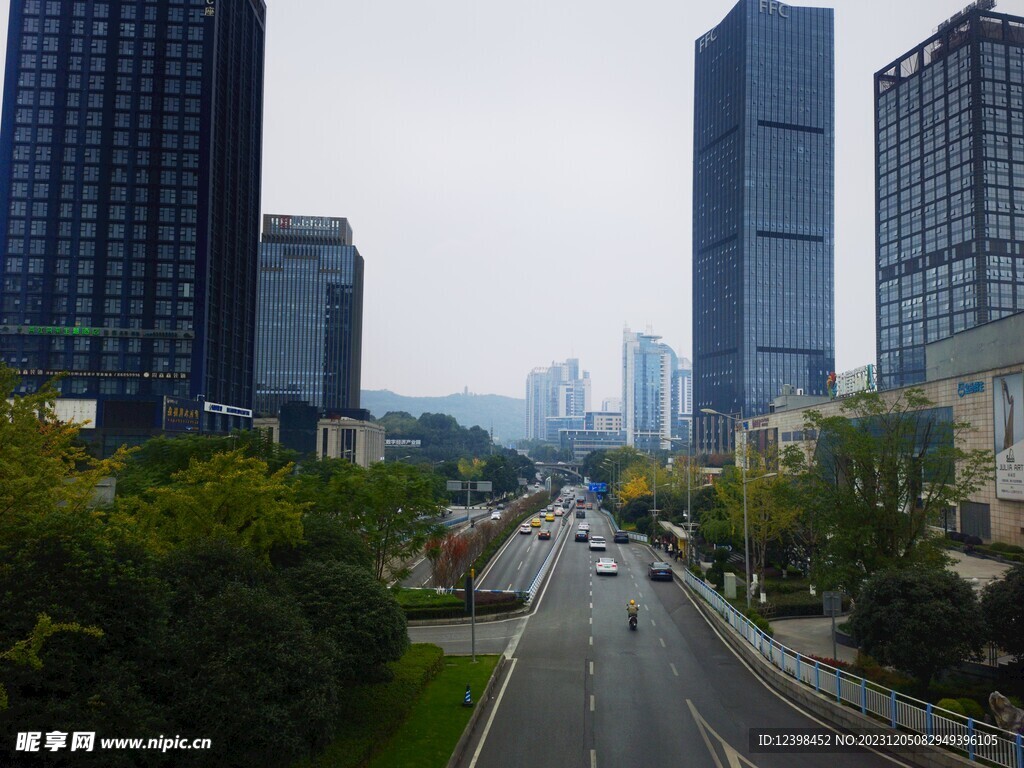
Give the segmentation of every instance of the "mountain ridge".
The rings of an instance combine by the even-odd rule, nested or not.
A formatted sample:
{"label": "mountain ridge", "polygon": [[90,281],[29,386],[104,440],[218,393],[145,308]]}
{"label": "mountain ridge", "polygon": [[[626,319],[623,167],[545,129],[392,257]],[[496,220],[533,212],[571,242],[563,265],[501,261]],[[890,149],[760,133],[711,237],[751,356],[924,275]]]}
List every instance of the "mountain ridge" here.
{"label": "mountain ridge", "polygon": [[422,397],[402,395],[386,390],[360,390],[361,407],[369,411],[374,417],[379,419],[389,412],[404,411],[417,418],[424,413],[440,413],[452,416],[464,427],[478,426],[487,431],[493,430],[495,439],[503,443],[525,438],[526,400],[506,396],[465,392],[436,397]]}

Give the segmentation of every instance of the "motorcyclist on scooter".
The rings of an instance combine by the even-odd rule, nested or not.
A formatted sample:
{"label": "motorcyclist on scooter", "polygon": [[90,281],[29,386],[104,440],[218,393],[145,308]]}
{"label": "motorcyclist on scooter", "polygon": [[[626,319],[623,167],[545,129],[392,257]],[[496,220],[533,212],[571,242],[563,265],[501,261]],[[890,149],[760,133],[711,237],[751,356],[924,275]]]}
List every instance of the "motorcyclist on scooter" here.
{"label": "motorcyclist on scooter", "polygon": [[627,605],[627,612],[629,617],[638,616],[639,607],[634,599],[630,599],[629,603]]}

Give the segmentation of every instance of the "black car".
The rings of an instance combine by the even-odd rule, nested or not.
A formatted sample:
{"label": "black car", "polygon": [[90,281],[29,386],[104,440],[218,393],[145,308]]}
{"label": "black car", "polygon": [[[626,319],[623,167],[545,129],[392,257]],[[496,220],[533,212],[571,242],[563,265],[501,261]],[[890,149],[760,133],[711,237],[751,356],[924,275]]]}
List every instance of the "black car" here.
{"label": "black car", "polygon": [[614,533],[613,540],[616,543],[629,543],[630,540],[626,531],[619,530]]}
{"label": "black car", "polygon": [[575,534],[575,541],[581,541],[585,542],[589,540],[589,532],[585,530],[577,530]]}
{"label": "black car", "polygon": [[575,512],[575,517],[578,518],[584,518],[586,517],[586,513],[584,509],[582,508],[577,508]]}
{"label": "black car", "polygon": [[654,580],[673,580],[673,574],[670,564],[663,562],[653,562],[649,564],[648,575],[649,579]]}

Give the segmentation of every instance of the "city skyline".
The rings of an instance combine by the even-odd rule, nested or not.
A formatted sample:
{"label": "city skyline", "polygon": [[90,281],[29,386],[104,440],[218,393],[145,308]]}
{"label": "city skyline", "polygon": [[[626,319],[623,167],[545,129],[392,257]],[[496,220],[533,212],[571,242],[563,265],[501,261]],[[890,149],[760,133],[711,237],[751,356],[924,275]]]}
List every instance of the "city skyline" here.
{"label": "city skyline", "polygon": [[[344,212],[360,234],[360,250],[368,254],[362,386],[424,396],[464,391],[521,396],[523,374],[539,361],[577,357],[591,373],[595,403],[617,394],[622,324],[653,325],[681,356],[692,357],[690,308],[693,40],[716,25],[734,4],[722,1],[693,7],[661,2],[625,12],[613,3],[530,3],[518,8],[480,8],[467,2],[427,8],[411,3],[352,8],[318,0],[268,0],[262,211],[301,210],[317,216]],[[872,74],[931,34],[936,26],[968,3],[957,0],[887,4],[872,0],[851,6],[828,1],[807,6],[836,8],[836,349],[836,369],[842,371],[875,360],[874,301]],[[477,351],[481,361],[463,364],[449,344]],[[1024,4],[1003,0],[997,12],[1022,13]],[[9,2],[0,2],[0,32],[6,36]]]}

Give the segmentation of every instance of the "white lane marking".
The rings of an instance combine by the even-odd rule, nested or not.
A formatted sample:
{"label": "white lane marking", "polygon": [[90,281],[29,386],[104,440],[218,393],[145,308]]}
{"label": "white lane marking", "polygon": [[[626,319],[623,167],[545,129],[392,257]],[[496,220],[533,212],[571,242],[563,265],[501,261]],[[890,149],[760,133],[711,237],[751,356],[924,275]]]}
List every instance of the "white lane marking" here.
{"label": "white lane marking", "polygon": [[674,675],[678,677],[679,675],[678,671],[674,665],[674,663],[670,663],[670,668],[671,668]]}
{"label": "white lane marking", "polygon": [[667,646],[666,645],[665,642],[663,638],[659,638],[659,641],[661,645],[663,648]]}
{"label": "white lane marking", "polygon": [[593,610],[593,602],[589,603],[589,609],[592,610]]}
{"label": "white lane marking", "polygon": [[522,566],[524,561],[521,561],[519,565],[518,564],[516,571],[520,570]]}
{"label": "white lane marking", "polygon": [[[678,587],[692,604],[699,615],[707,624],[711,630],[719,639],[722,645],[745,667],[752,677],[774,696],[805,717],[825,728],[836,733],[840,732],[835,727],[835,726],[820,719],[776,691],[756,673],[749,663],[729,644],[708,616],[705,616],[698,606],[695,597],[679,582]],[[911,768],[909,765],[871,747],[865,748],[895,765]]]}
{"label": "white lane marking", "polygon": [[590,760],[591,768],[596,768],[597,764],[596,750],[591,749],[590,752]]}
{"label": "white lane marking", "polygon": [[651,621],[652,626],[656,626],[656,624],[654,620],[653,619],[649,620]]}
{"label": "white lane marking", "polygon": [[431,577],[428,576],[428,578],[424,580],[421,584],[421,586],[425,586],[431,581]]}
{"label": "white lane marking", "polygon": [[593,624],[593,616],[589,617],[588,623],[591,625]]}
{"label": "white lane marking", "polygon": [[592,693],[590,699],[590,711],[593,712],[595,711],[595,697]]}
{"label": "white lane marking", "polygon": [[493,704],[492,710],[482,733],[480,740],[468,768],[474,768],[484,745],[489,731],[500,706],[502,699],[515,667],[518,659],[512,658],[510,667],[498,695]]}
{"label": "white lane marking", "polygon": [[593,646],[593,641],[594,639],[592,635],[589,638],[589,645]]}
{"label": "white lane marking", "polygon": [[590,660],[589,665],[589,674],[592,675],[594,674],[594,662]]}
{"label": "white lane marking", "polygon": [[512,583],[509,583],[508,588],[507,586],[507,591],[512,591]]}

